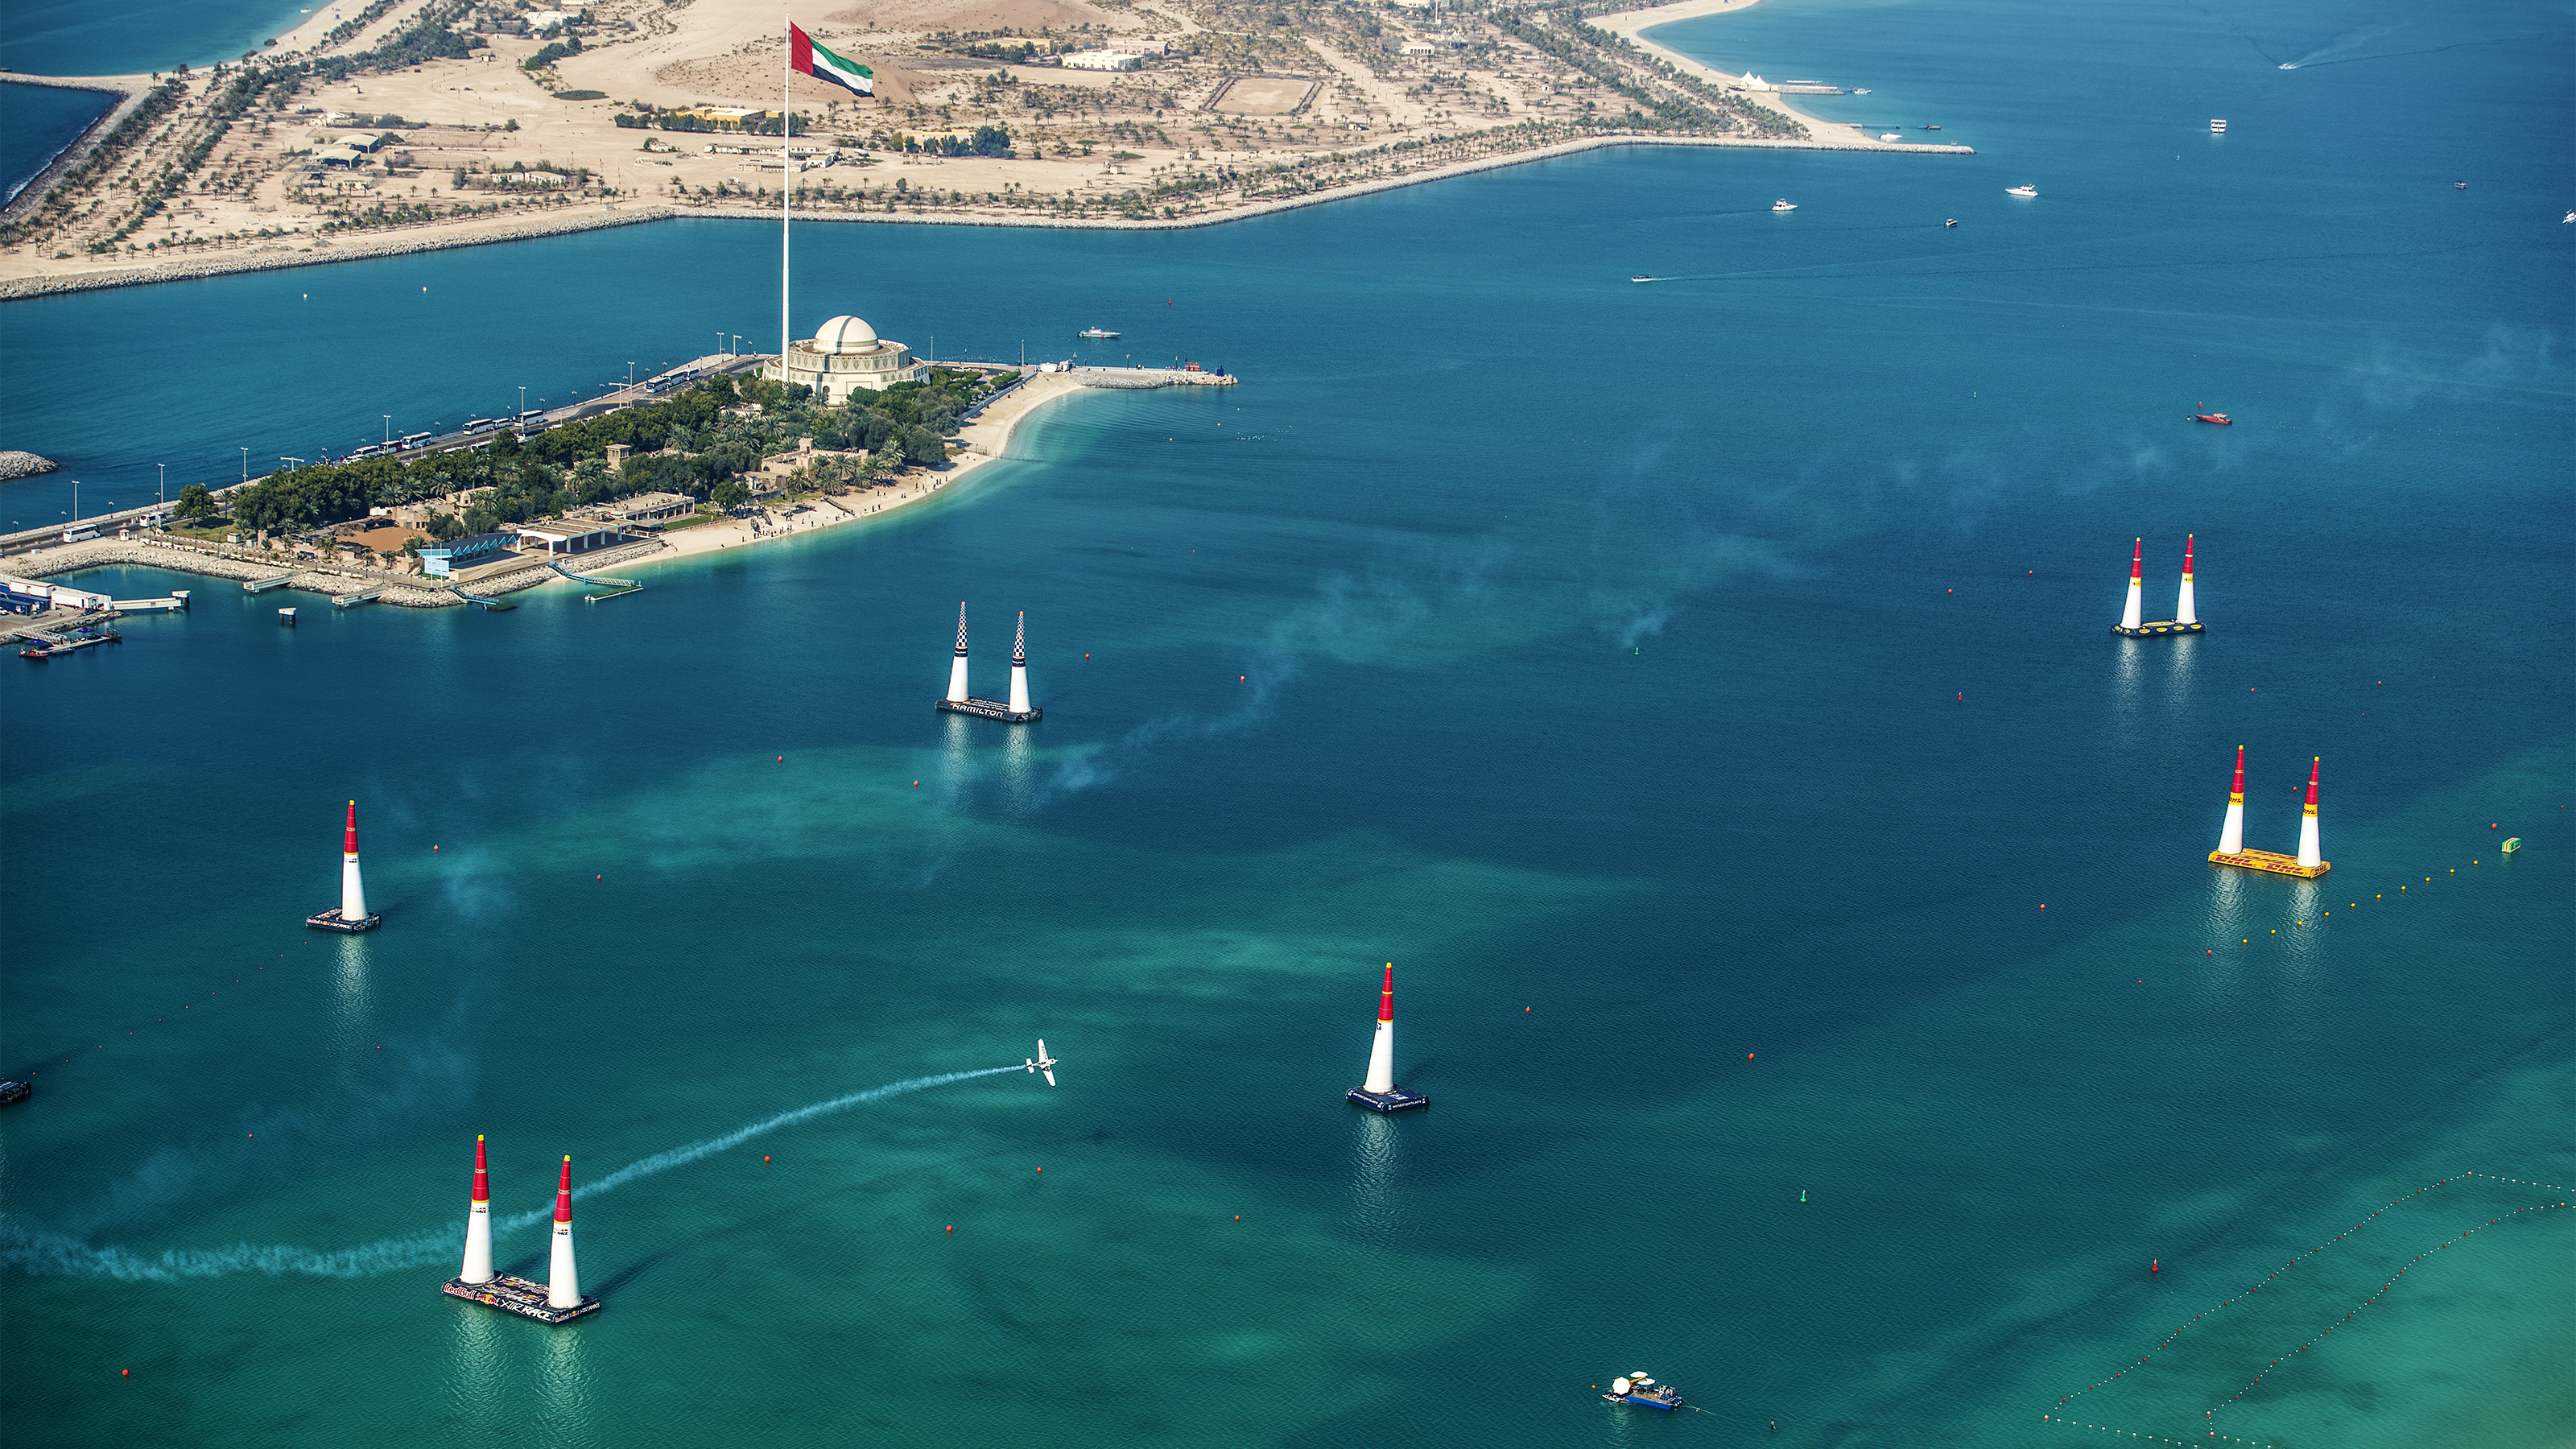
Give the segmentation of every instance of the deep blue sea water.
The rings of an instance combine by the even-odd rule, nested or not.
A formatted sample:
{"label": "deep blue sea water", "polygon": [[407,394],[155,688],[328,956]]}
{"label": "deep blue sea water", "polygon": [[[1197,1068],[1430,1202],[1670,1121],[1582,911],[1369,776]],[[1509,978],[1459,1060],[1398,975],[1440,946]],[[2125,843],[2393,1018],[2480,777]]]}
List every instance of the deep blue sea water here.
{"label": "deep blue sea water", "polygon": [[[1059,355],[1095,321],[1136,355],[1227,364],[1244,387],[1059,402],[964,489],[884,523],[663,570],[613,604],[548,590],[510,614],[303,611],[198,579],[193,613],[135,620],[122,647],[0,673],[0,798],[15,889],[0,907],[0,1070],[36,1064],[39,1096],[0,1119],[11,1442],[266,1444],[773,1441],[1091,1445],[1738,1443],[2077,1445],[2098,1430],[2306,1446],[2557,1445],[2576,1433],[2562,1347],[2576,1327],[2568,1133],[2576,919],[2570,607],[2569,30],[2555,7],[2432,20],[2287,5],[2221,10],[1784,2],[1670,32],[1711,61],[1871,87],[1850,120],[1941,123],[1972,159],[1649,150],[1595,153],[1204,231],[1111,236],[816,225],[799,231],[801,323],[846,309],[941,355]],[[514,399],[570,396],[775,319],[771,232],[695,222],[0,308],[1,438],[68,465],[0,492],[12,516],[183,480]],[[473,1133],[490,1134],[501,1214],[538,1210],[563,1152],[579,1182],[861,1089],[1017,1061],[1041,1034],[1066,1062],[1054,1092],[1017,1072],[854,1105],[576,1200],[585,1279],[607,1310],[555,1333],[447,1301]],[[1011,613],[1027,609],[1043,725],[1019,731],[933,714],[956,599],[969,599],[988,694]],[[2313,885],[2208,867],[2234,745],[2249,747],[2249,843],[2291,849],[2307,759],[2323,756],[2327,877]],[[1398,962],[1401,1075],[1436,1105],[1395,1121],[1350,1111],[1382,961]],[[295,924],[334,898],[338,810],[357,797],[383,932],[322,941]],[[2110,638],[2133,536],[2162,614],[2193,532],[2204,637]],[[1590,1386],[1642,1366],[1706,1409],[1665,1420],[1600,1405]],[[150,395],[88,376],[166,377],[212,356],[196,385]],[[191,584],[136,569],[91,576],[122,596]],[[525,1227],[501,1257],[537,1272],[545,1238]]]}
{"label": "deep blue sea water", "polygon": [[[25,74],[70,76],[148,73],[184,65],[228,63],[284,34],[307,16],[307,10],[281,0],[116,0],[112,3],[85,3],[81,0],[7,0],[0,4],[0,66]],[[351,15],[363,6],[348,5]]]}
{"label": "deep blue sea water", "polygon": [[36,86],[0,84],[0,205],[15,197],[18,191],[117,102],[110,93]]}

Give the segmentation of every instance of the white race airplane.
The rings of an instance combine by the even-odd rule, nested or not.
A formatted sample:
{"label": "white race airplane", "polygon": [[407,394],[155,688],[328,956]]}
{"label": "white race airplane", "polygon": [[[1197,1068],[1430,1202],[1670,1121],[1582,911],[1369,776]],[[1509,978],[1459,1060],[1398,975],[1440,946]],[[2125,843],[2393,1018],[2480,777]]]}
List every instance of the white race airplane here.
{"label": "white race airplane", "polygon": [[1033,1059],[1024,1059],[1024,1069],[1031,1073],[1043,1073],[1048,1085],[1052,1087],[1057,1085],[1053,1069],[1058,1063],[1058,1059],[1049,1056],[1043,1039],[1038,1039],[1038,1055]]}

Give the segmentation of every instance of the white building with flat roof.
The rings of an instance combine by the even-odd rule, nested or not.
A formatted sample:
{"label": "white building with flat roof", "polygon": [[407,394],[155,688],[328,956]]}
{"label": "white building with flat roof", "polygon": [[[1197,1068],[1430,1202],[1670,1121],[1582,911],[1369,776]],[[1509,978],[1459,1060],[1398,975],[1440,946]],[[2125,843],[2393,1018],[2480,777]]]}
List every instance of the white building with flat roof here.
{"label": "white building with flat roof", "polygon": [[905,343],[879,338],[868,323],[854,316],[842,315],[825,322],[814,337],[790,343],[786,357],[763,365],[764,379],[810,386],[825,402],[842,403],[856,390],[882,391],[899,383],[926,381],[930,368],[912,355]]}

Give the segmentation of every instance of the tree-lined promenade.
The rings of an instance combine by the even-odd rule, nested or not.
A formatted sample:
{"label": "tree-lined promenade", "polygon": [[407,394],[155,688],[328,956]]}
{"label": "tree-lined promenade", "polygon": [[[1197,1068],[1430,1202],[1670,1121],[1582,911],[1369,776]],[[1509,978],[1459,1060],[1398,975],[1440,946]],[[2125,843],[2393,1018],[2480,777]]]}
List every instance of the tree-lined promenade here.
{"label": "tree-lined promenade", "polygon": [[[298,532],[367,517],[370,510],[464,498],[460,507],[430,510],[425,528],[439,540],[547,518],[644,493],[678,493],[731,509],[751,499],[742,477],[809,438],[821,459],[806,466],[816,486],[889,481],[908,467],[944,465],[959,416],[996,383],[989,374],[938,368],[927,382],[904,384],[839,405],[818,405],[805,386],[717,376],[673,398],[562,425],[524,440],[506,431],[484,445],[405,460],[389,457],[294,467],[218,498],[199,486],[184,491],[177,512],[181,525],[226,513],[241,531]],[[614,469],[607,460],[612,445],[629,450]]]}

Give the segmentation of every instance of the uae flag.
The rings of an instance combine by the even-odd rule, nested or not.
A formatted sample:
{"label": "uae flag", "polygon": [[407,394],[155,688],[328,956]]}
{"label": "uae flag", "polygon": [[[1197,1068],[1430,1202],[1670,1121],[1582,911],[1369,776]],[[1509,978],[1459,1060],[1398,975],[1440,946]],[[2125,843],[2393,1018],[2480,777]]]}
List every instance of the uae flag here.
{"label": "uae flag", "polygon": [[866,66],[838,55],[822,46],[790,22],[791,69],[841,86],[859,95],[873,95],[873,72]]}

